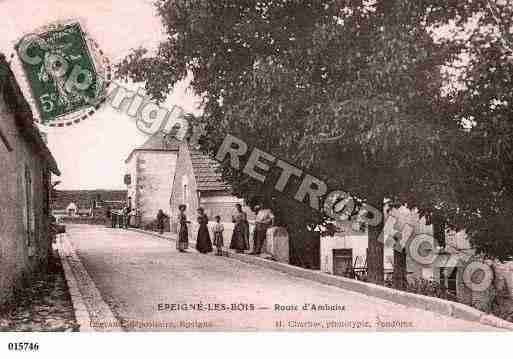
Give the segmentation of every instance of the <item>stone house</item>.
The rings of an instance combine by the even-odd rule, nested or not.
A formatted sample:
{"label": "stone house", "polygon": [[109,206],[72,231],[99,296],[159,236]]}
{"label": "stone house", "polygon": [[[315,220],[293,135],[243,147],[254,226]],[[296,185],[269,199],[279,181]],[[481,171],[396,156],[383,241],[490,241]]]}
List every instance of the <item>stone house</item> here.
{"label": "stone house", "polygon": [[141,216],[141,220],[143,224],[149,223],[155,219],[159,209],[161,209],[169,215],[170,211],[170,206],[169,202],[171,194],[177,164],[179,149],[179,141],[174,139],[168,140],[161,131],[153,135],[140,147],[136,148],[130,153],[125,162],[127,170],[124,180],[127,190],[127,197],[131,198],[131,206],[138,209]]}
{"label": "stone house", "polygon": [[[253,237],[255,215],[242,199],[233,195],[230,186],[223,182],[221,174],[217,170],[219,166],[218,162],[193,147],[186,141],[178,141],[174,137],[168,138],[162,133],[155,133],[142,146],[135,149],[131,152],[126,160],[127,170],[124,181],[127,186],[127,196],[132,200],[132,207],[136,208],[141,215],[142,225],[147,228],[154,228],[154,224],[158,210],[162,209],[170,218],[169,225],[165,230],[177,235],[179,229],[178,216],[178,206],[184,203],[187,207],[186,213],[188,220],[192,223],[188,226],[190,246],[194,246],[198,230],[197,215],[198,208],[202,207],[209,219],[209,228],[213,239],[212,229],[215,223],[215,216],[219,215],[224,226],[224,246],[229,247],[234,226],[232,218],[236,211],[235,204],[241,204],[248,217],[250,225],[250,239]],[[274,260],[289,263],[289,242],[287,230],[280,227],[273,227],[268,230],[267,240],[264,250],[268,256],[272,256]],[[252,239],[250,241],[250,251],[253,246]]]}
{"label": "stone house", "polygon": [[[178,228],[177,218],[178,214],[178,206],[184,203],[187,207],[186,216],[191,221],[189,238],[194,238],[197,228],[196,220],[198,207],[202,207],[210,220],[210,224],[213,224],[215,216],[219,215],[225,228],[225,243],[228,243],[233,229],[232,216],[235,212],[235,203],[244,205],[243,200],[231,194],[231,188],[222,181],[221,174],[216,171],[219,163],[192,147],[186,142],[182,142],[179,146],[178,161],[174,178],[170,203],[171,209],[171,231],[177,234]],[[243,209],[247,214],[250,221],[254,220],[254,213],[247,207],[243,205]]]}
{"label": "stone house", "polygon": [[67,216],[73,217],[78,215],[78,209],[77,205],[73,202],[72,202],[67,206],[65,211]]}
{"label": "stone house", "polygon": [[[351,222],[347,221],[333,236],[329,235],[321,236],[320,245],[320,269],[322,272],[344,276],[349,275],[349,270],[356,269],[365,267],[367,254],[368,240],[367,232],[364,230],[358,230],[354,228]],[[390,272],[393,267],[391,260],[394,254],[385,249],[384,262],[385,271]]]}
{"label": "stone house", "polygon": [[[174,138],[167,139],[163,133],[155,133],[142,146],[133,150],[126,160],[127,170],[125,177],[125,183],[127,187],[127,196],[132,198],[132,207],[136,207],[141,214],[143,227],[155,221],[158,210],[162,209],[170,217],[169,230],[176,235],[178,231],[178,206],[184,203],[187,207],[186,215],[191,223],[188,227],[191,246],[195,243],[198,228],[197,219],[197,208],[202,207],[209,218],[209,227],[213,238],[212,228],[215,216],[219,215],[224,226],[224,237],[225,247],[229,246],[233,229],[232,216],[236,212],[235,205],[241,203],[250,223],[250,239],[253,232],[255,215],[242,199],[233,195],[230,187],[223,182],[221,174],[217,170],[219,164],[213,159],[194,148],[186,141],[179,141]],[[288,235],[283,234],[284,228],[273,227],[269,234],[269,245],[270,251],[278,260],[288,262]],[[286,241],[281,239],[287,237]]]}
{"label": "stone house", "polygon": [[[135,149],[130,153],[125,162],[127,169],[125,180],[127,187],[127,196],[131,198],[132,206],[138,209],[141,216],[142,224],[148,224],[155,220],[159,209],[163,210],[170,218],[171,231],[176,233],[177,225],[178,205],[187,204],[187,217],[194,223],[190,227],[193,232],[197,208],[202,206],[212,222],[216,215],[220,215],[225,223],[230,227],[232,214],[236,203],[242,203],[242,200],[232,195],[229,187],[222,182],[220,174],[216,172],[217,162],[197,150],[191,149],[188,142],[165,137],[164,133],[158,132],[150,137],[142,146]],[[252,212],[246,207],[246,212],[251,216]]]}
{"label": "stone house", "polygon": [[[490,290],[480,291],[472,291],[464,284],[463,273],[469,260],[475,253],[464,231],[456,232],[449,230],[444,231],[445,246],[440,247],[435,238],[433,224],[427,224],[425,218],[419,218],[417,211],[401,207],[389,212],[385,220],[385,224],[383,240],[384,244],[384,260],[385,278],[392,273],[394,264],[394,233],[403,232],[407,225],[411,233],[410,238],[418,238],[417,243],[423,243],[417,250],[421,251],[426,247],[429,251],[422,253],[425,261],[415,260],[410,254],[413,247],[409,245],[410,251],[407,250],[406,263],[407,276],[410,283],[417,279],[430,281],[436,283],[450,291],[458,301],[469,304],[487,311],[490,304],[491,291],[498,289],[506,293],[509,298],[513,298],[513,263],[489,263],[494,272],[494,284]],[[365,267],[368,243],[367,232],[359,229],[355,230],[352,225],[348,225],[333,236],[321,236],[321,268],[323,272],[339,275],[346,275],[351,267]],[[388,216],[395,218],[395,222],[390,222]]]}
{"label": "stone house", "polygon": [[38,129],[34,123],[31,111],[4,56],[0,54],[0,162],[3,166],[0,175],[0,306],[11,299],[15,289],[31,278],[32,274],[47,264],[51,246],[50,217],[51,174],[60,175],[56,162],[46,145]]}

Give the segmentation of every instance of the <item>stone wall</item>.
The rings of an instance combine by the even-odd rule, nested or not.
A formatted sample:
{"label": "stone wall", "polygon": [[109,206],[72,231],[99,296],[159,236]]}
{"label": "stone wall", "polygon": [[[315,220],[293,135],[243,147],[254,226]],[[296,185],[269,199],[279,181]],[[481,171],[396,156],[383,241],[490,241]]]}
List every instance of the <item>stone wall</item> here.
{"label": "stone wall", "polygon": [[265,252],[271,255],[273,260],[283,263],[290,263],[289,242],[289,236],[286,228],[282,227],[270,227],[267,231],[265,247]]}
{"label": "stone wall", "polygon": [[[8,150],[4,144],[0,142],[0,162],[3,166],[0,175],[0,303],[7,301],[11,298],[14,288],[25,280],[30,278],[32,274],[42,266],[47,264],[50,244],[49,221],[49,171],[43,158],[38,154],[37,149],[22,136],[19,129],[16,125],[13,114],[6,105],[0,91],[0,123],[1,129],[12,150]],[[27,218],[26,203],[25,172],[30,173],[32,188],[31,217]],[[29,239],[29,229],[32,234]]]}
{"label": "stone wall", "polygon": [[513,262],[507,263],[497,263],[493,265],[494,270],[496,275],[495,285],[498,291],[502,292],[511,298],[513,298]]}
{"label": "stone wall", "polygon": [[59,218],[62,220],[62,223],[69,224],[79,224],[100,225],[106,225],[110,226],[111,222],[111,220],[106,218],[105,216],[99,217],[101,216],[95,217],[77,217],[63,216]]}
{"label": "stone wall", "polygon": [[[23,220],[19,225],[19,232],[26,237],[26,245],[22,246],[18,246],[17,256],[18,264],[24,262],[23,266],[27,272],[31,272],[37,268],[40,264],[46,264],[48,258],[49,238],[48,240],[49,212],[45,213],[43,207],[44,199],[48,192],[48,188],[43,188],[43,175],[49,175],[44,163],[33,147],[20,136],[17,145],[17,161],[18,207],[17,205],[18,217]],[[25,189],[25,170],[29,170],[32,183],[32,219],[29,220],[33,237],[27,240],[26,196]]]}
{"label": "stone wall", "polygon": [[16,144],[16,137],[17,131],[12,114],[9,113],[3,98],[1,90],[0,93],[0,130],[13,151],[11,153],[4,143],[0,141],[0,163],[2,163],[2,169],[0,172],[0,274],[0,304],[4,303],[11,296],[16,278],[16,254],[18,230],[17,201]]}
{"label": "stone wall", "polygon": [[[204,208],[205,212],[209,218],[213,221],[215,220],[215,216],[219,215],[221,217],[221,221],[231,223],[232,217],[236,212],[235,204],[242,204],[243,201],[235,196],[219,194],[219,195],[213,194],[208,196],[204,195],[200,197],[200,206]],[[248,214],[248,220],[252,220],[251,212],[249,208],[243,207],[243,210]]]}

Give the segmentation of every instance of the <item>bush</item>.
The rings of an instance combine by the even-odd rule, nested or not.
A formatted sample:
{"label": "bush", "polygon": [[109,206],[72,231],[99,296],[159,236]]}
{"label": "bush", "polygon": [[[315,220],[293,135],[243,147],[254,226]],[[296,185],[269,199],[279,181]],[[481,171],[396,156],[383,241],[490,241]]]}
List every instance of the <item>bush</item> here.
{"label": "bush", "polygon": [[407,281],[406,290],[408,292],[427,296],[440,298],[458,302],[458,299],[455,293],[442,287],[439,283],[423,278],[414,277],[410,277]]}

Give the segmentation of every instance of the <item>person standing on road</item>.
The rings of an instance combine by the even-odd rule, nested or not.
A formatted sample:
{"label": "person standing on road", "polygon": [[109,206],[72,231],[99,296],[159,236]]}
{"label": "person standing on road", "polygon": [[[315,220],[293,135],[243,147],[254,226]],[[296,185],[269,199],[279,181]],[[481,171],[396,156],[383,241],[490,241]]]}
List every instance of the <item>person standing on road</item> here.
{"label": "person standing on road", "polygon": [[254,250],[249,254],[256,255],[260,255],[266,238],[267,229],[272,225],[274,220],[274,216],[269,208],[265,206],[262,210],[259,205],[256,205],[255,208],[256,217],[255,222],[255,227],[253,239],[254,245]]}
{"label": "person standing on road", "polygon": [[198,219],[199,227],[197,237],[196,248],[199,252],[205,254],[213,251],[212,243],[210,237],[208,226],[208,217],[204,212],[203,208],[199,207],[198,210],[198,216],[197,221]]}
{"label": "person standing on road", "polygon": [[159,209],[157,216],[157,227],[160,235],[161,233],[161,236],[164,232],[165,222],[167,218],[169,218],[163,211],[162,209]]}
{"label": "person standing on road", "polygon": [[241,204],[237,204],[236,207],[238,212],[242,214],[243,218],[242,223],[242,229],[244,245],[245,250],[249,250],[250,248],[250,241],[249,243],[250,236],[250,232],[249,221],[248,221],[246,212],[243,211],[242,208]]}
{"label": "person standing on road", "polygon": [[176,244],[177,249],[181,252],[185,252],[186,249],[188,249],[188,228],[187,224],[191,223],[187,220],[187,218],[185,214],[186,209],[186,205],[183,204],[178,206],[179,212],[178,219],[179,225],[179,229],[178,240]]}
{"label": "person standing on road", "polygon": [[127,206],[125,206],[121,211],[121,224],[122,228],[126,229],[128,228],[129,216],[129,210]]}
{"label": "person standing on road", "polygon": [[213,230],[214,236],[214,246],[216,247],[217,251],[216,250],[216,255],[221,256],[222,254],[222,248],[224,244],[223,235],[224,227],[221,223],[221,218],[219,215],[215,217],[216,223],[214,226]]}
{"label": "person standing on road", "polygon": [[[241,204],[236,204],[237,212],[232,216],[232,220],[235,225],[234,227],[230,244],[230,249],[234,249],[239,253],[249,249],[249,224],[247,220],[247,215],[242,209]],[[246,222],[247,224],[247,230],[246,227]]]}
{"label": "person standing on road", "polygon": [[124,222],[124,227],[125,229],[129,227],[130,225],[130,217],[132,210],[132,200],[129,196],[126,202],[126,206],[124,210],[124,214],[123,218]]}

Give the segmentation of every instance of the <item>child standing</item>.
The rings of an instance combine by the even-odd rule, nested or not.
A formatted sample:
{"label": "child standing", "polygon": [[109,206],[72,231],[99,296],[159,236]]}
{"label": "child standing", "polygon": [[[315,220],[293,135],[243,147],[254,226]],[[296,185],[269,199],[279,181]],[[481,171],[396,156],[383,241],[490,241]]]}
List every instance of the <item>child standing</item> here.
{"label": "child standing", "polygon": [[217,250],[217,251],[216,255],[221,256],[222,254],[223,240],[223,236],[224,226],[220,223],[221,217],[216,215],[215,219],[216,223],[213,228],[214,238],[214,246],[216,246]]}

